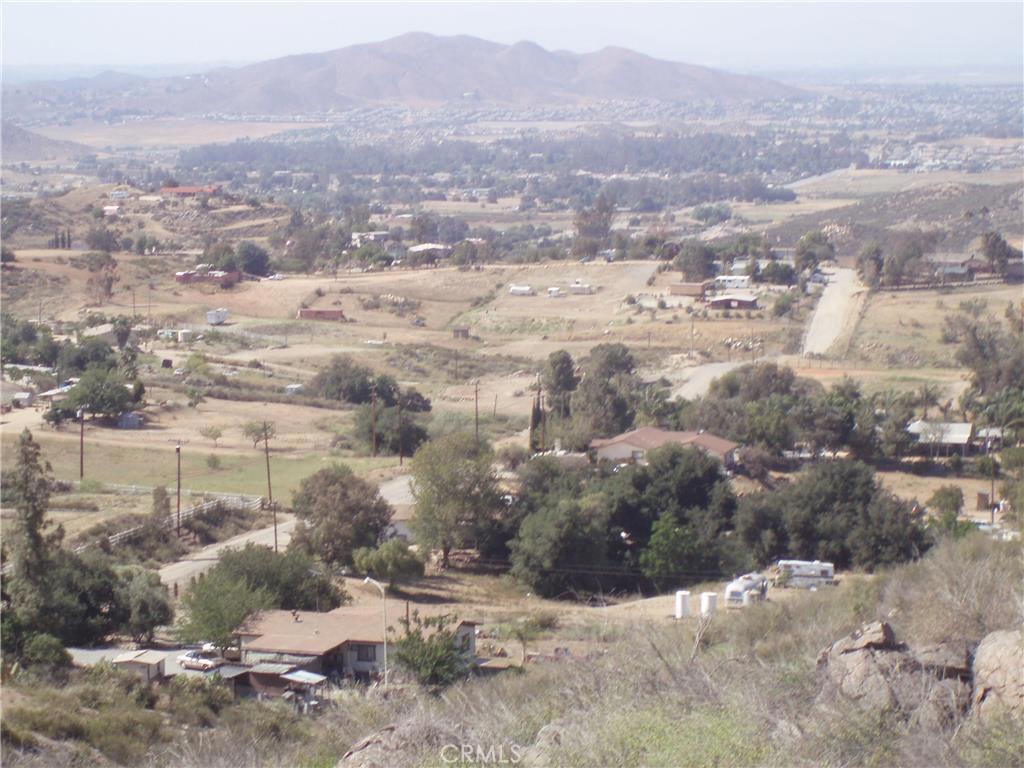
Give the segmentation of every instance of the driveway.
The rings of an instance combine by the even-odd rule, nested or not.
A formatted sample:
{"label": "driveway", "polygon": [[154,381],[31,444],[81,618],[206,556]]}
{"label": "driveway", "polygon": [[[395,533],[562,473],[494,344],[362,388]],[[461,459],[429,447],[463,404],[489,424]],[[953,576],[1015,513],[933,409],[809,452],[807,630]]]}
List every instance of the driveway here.
{"label": "driveway", "polygon": [[855,270],[848,268],[836,268],[832,270],[823,270],[829,279],[809,324],[804,340],[803,354],[825,355],[835,343],[844,333],[852,332],[859,313],[861,304],[867,293],[867,288],[860,282]]}
{"label": "driveway", "polygon": [[[176,583],[180,591],[185,591],[191,580],[212,567],[218,560],[222,552],[228,549],[242,548],[251,543],[270,547],[274,547],[274,530],[272,526],[239,535],[227,540],[211,545],[159,570],[161,581],[172,589]],[[407,506],[413,503],[410,484],[412,475],[402,475],[380,485],[381,496],[393,506]],[[295,520],[293,515],[278,513],[278,548],[283,551],[288,545],[295,526]]]}

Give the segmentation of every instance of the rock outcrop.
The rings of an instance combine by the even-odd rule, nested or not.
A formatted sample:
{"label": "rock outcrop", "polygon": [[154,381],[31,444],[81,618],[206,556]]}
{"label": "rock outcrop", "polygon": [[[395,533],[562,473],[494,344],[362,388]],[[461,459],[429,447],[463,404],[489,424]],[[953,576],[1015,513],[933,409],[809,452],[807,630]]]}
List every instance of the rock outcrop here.
{"label": "rock outcrop", "polygon": [[839,694],[868,708],[884,711],[895,711],[939,727],[951,724],[969,708],[971,698],[969,650],[963,642],[944,643],[923,647],[916,651],[898,642],[890,625],[884,622],[874,622],[837,641],[820,653],[817,663],[828,681]]}
{"label": "rock outcrop", "polygon": [[1024,632],[1004,630],[991,633],[984,638],[976,649],[973,665],[974,690],[973,695],[974,714],[981,719],[1001,711],[1008,711],[1017,715],[1024,715]]}

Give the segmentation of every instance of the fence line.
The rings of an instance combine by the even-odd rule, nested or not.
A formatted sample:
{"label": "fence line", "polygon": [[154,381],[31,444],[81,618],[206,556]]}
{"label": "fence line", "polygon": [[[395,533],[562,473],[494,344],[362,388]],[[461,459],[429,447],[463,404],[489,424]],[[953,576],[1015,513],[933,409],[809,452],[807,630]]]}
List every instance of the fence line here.
{"label": "fence line", "polygon": [[[199,514],[211,511],[219,507],[224,506],[244,511],[255,511],[262,509],[264,501],[263,497],[225,494],[207,494],[216,497],[207,501],[194,505],[182,510],[180,514],[180,520],[184,521],[192,518]],[[129,540],[143,531],[147,526],[143,524],[117,532],[106,537],[111,545],[117,545]],[[172,513],[158,525],[165,528],[177,528],[179,517],[177,513]],[[76,547],[73,551],[79,554],[95,544],[87,543]]]}

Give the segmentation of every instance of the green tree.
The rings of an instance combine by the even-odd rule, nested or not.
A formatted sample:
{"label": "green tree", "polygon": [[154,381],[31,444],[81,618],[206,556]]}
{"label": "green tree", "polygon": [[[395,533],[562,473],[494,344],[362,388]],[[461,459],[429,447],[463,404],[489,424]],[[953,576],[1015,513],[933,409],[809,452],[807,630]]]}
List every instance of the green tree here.
{"label": "green tree", "polygon": [[353,557],[355,566],[359,571],[375,577],[387,580],[389,588],[401,581],[407,581],[422,577],[424,572],[424,563],[409,547],[406,543],[393,537],[376,548],[361,548],[356,550]]}
{"label": "green tree", "polygon": [[72,667],[72,657],[57,638],[45,633],[32,634],[25,642],[20,658],[22,665],[36,673],[41,673],[59,680],[63,680]]}
{"label": "green tree", "polygon": [[829,261],[834,258],[835,250],[834,246],[828,239],[824,232],[815,229],[803,235],[798,242],[795,250],[794,263],[795,269],[799,273],[807,269],[814,270],[822,261]]}
{"label": "green tree", "polygon": [[665,512],[653,525],[648,546],[640,555],[640,564],[644,574],[662,587],[670,586],[686,580],[688,575],[690,580],[699,580],[701,567],[703,559],[698,538],[681,523],[673,513]]}
{"label": "green tree", "polygon": [[570,414],[570,398],[579,383],[579,379],[575,372],[575,364],[570,354],[564,350],[559,350],[549,355],[545,364],[542,376],[542,383],[552,412],[561,418],[568,418]]}
{"label": "green tree", "polygon": [[223,436],[223,431],[220,427],[211,424],[203,427],[199,430],[199,434],[203,437],[209,439],[213,442],[215,448],[217,447],[219,439]]}
{"label": "green tree", "polygon": [[265,590],[251,588],[245,581],[238,580],[226,573],[212,571],[192,585],[186,593],[182,601],[177,630],[178,637],[184,642],[208,641],[222,649],[229,647],[233,642],[236,630],[252,615],[271,606],[272,599]]}
{"label": "green tree", "polygon": [[269,266],[269,255],[267,251],[254,243],[248,241],[244,241],[236,247],[237,264],[243,272],[254,275],[262,276],[267,274]]}
{"label": "green tree", "polygon": [[713,276],[714,270],[715,251],[712,247],[698,240],[688,240],[682,244],[679,254],[674,259],[674,266],[682,273],[685,280],[690,281],[701,281]]}
{"label": "green tree", "polygon": [[500,506],[496,475],[492,467],[493,455],[489,447],[479,443],[469,433],[454,433],[424,444],[414,455],[411,466],[413,495],[416,508],[412,529],[417,542],[426,548],[441,550],[443,567],[448,567],[450,549],[472,540],[482,523],[491,518]]}
{"label": "green tree", "polygon": [[347,595],[333,580],[329,573],[317,569],[312,558],[298,549],[292,548],[283,553],[277,553],[268,547],[248,543],[244,549],[230,550],[224,553],[213,570],[233,580],[246,583],[250,588],[265,592],[269,608],[293,610],[332,610],[347,600]]}
{"label": "green tree", "polygon": [[376,410],[375,427],[373,409],[371,405],[364,404],[356,410],[355,419],[354,436],[366,446],[368,450],[372,448],[374,429],[376,430],[376,447],[378,453],[386,455],[398,455],[400,447],[404,456],[412,455],[428,438],[428,433],[414,412],[408,412],[403,408],[401,415],[401,431],[399,431],[399,411],[397,407],[384,407],[378,406]]}
{"label": "green tree", "polygon": [[399,621],[405,633],[394,645],[394,655],[399,666],[407,671],[422,685],[434,687],[444,687],[467,675],[470,668],[470,661],[457,645],[454,620],[446,615],[422,618],[418,611],[413,611],[410,620],[402,616]]}
{"label": "green tree", "polygon": [[330,566],[351,564],[354,551],[359,548],[376,546],[385,532],[393,514],[393,509],[381,496],[377,487],[356,475],[346,466],[337,464],[320,470],[302,481],[293,499],[293,509],[298,519],[290,546],[317,557]]}
{"label": "green tree", "polygon": [[1021,251],[1009,245],[1000,233],[990,231],[982,234],[982,253],[988,261],[991,267],[1000,275],[1005,274],[1008,265],[1011,260],[1020,260],[1022,256]]}
{"label": "green tree", "polygon": [[607,517],[602,513],[583,508],[578,499],[558,499],[552,498],[539,509],[526,515],[515,538],[510,545],[513,577],[532,588],[538,594],[548,597],[561,596],[577,590],[601,590],[608,580],[603,579],[602,569],[607,563]]}
{"label": "green tree", "polygon": [[158,627],[170,624],[174,615],[170,597],[166,586],[162,583],[158,574],[152,571],[143,569],[131,569],[124,575],[126,592],[125,603],[129,613],[123,629],[137,643],[151,643],[155,631]]}
{"label": "green tree", "polygon": [[266,442],[276,437],[276,427],[272,422],[258,421],[250,421],[243,424],[242,431],[243,436],[253,442],[253,448],[258,447],[261,442]]}
{"label": "green tree", "polygon": [[0,263],[4,264],[13,263],[16,261],[16,256],[13,250],[4,245],[5,246],[0,247]]}
{"label": "green tree", "polygon": [[80,408],[95,416],[115,417],[133,406],[132,392],[127,387],[124,379],[118,371],[105,369],[100,366],[92,365],[84,372],[79,381],[68,393],[65,403],[66,407],[73,410]]}

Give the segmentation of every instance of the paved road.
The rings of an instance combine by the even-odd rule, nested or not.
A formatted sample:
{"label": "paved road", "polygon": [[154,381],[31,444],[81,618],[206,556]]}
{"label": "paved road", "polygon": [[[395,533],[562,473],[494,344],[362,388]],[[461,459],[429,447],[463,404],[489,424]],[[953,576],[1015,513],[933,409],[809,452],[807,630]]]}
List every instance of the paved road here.
{"label": "paved road", "polygon": [[844,332],[852,330],[857,318],[861,303],[868,289],[859,281],[855,270],[848,268],[837,268],[830,271],[824,270],[829,277],[829,281],[818,303],[804,339],[803,353],[825,355]]}
{"label": "paved road", "polygon": [[689,400],[706,395],[713,380],[717,379],[732,370],[750,362],[750,359],[727,362],[718,362],[702,364],[684,369],[685,381],[672,391],[673,397],[682,397]]}
{"label": "paved road", "polygon": [[[187,588],[191,579],[211,568],[219,558],[221,553],[228,549],[243,548],[247,543],[252,543],[273,547],[274,543],[274,527],[265,528],[239,535],[225,541],[210,545],[174,563],[162,567],[159,571],[161,581],[171,587],[176,583],[181,590]],[[279,513],[277,532],[279,549],[284,549],[288,543],[295,525],[294,516]]]}
{"label": "paved road", "polygon": [[[273,547],[274,543],[274,528],[269,527],[249,532],[209,546],[159,570],[161,581],[173,589],[175,583],[181,591],[186,589],[191,579],[211,568],[218,560],[222,552],[228,549],[241,548],[250,543]],[[410,486],[411,476],[402,475],[380,485],[381,495],[394,506],[409,505],[413,503]],[[278,540],[278,548],[283,550],[288,544],[295,526],[294,516],[279,513],[277,536]]]}

